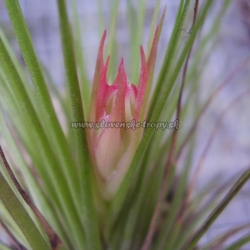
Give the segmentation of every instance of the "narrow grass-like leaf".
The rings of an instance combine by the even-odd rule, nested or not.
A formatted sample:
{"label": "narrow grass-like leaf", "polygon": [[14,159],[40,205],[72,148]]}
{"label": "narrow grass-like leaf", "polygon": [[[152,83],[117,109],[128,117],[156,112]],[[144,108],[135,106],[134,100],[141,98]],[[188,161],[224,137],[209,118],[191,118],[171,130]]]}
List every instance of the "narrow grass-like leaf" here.
{"label": "narrow grass-like leaf", "polygon": [[[13,250],[13,249],[5,245],[4,243],[0,242],[0,249],[3,250]],[[24,249],[23,248],[23,250],[24,250]]]}
{"label": "narrow grass-like leaf", "polygon": [[170,67],[174,57],[173,56],[177,47],[178,42],[181,31],[186,14],[189,4],[190,1],[187,1],[181,0],[178,11],[174,27],[169,43],[168,48],[165,55],[163,64],[160,72],[154,92],[152,98],[150,106],[149,115],[148,113],[149,120],[151,120],[153,112],[156,107],[158,98],[161,91],[163,87],[163,83],[165,78],[169,76],[168,75],[170,71]]}
{"label": "narrow grass-like leaf", "polygon": [[[12,233],[18,241],[19,242],[24,246],[29,246],[29,244],[27,240],[23,234],[19,226],[9,212],[1,200],[0,202],[1,216],[1,220],[4,224]],[[0,160],[0,166],[3,168],[5,168],[1,166],[3,165],[1,161]],[[14,192],[17,190],[15,188],[11,190]],[[5,180],[8,180],[5,178],[4,176]],[[21,202],[20,199],[19,201]],[[41,231],[40,232],[41,234]]]}
{"label": "narrow grass-like leaf", "polygon": [[237,194],[244,185],[250,178],[250,170],[247,170],[238,180],[231,189],[225,197],[220,203],[213,211],[204,223],[200,228],[195,234],[187,245],[182,249],[189,250],[190,250],[194,248],[194,247],[205,233],[208,229],[222,212],[230,202]]}
{"label": "narrow grass-like leaf", "polygon": [[[28,189],[32,199],[36,205],[40,210],[44,210],[48,211],[48,214],[50,214],[50,218],[53,220],[53,224],[56,224],[55,221],[56,216],[50,208],[50,204],[49,206],[48,201],[45,197],[45,194],[41,188],[38,184],[31,172],[30,168],[27,165],[22,157],[20,152],[17,146],[15,141],[7,127],[7,125],[4,119],[1,109],[0,110],[0,122],[1,132],[0,134],[4,140],[7,144],[13,157],[15,162],[18,162],[18,169],[21,173],[23,178],[25,179],[25,185]],[[61,227],[57,227],[57,228],[60,233],[62,229]]]}
{"label": "narrow grass-like leaf", "polygon": [[16,238],[12,232],[3,222],[3,220],[2,222],[0,218],[0,225],[2,230],[3,228],[5,232],[8,236],[9,237],[12,244],[13,246],[14,244],[17,249],[18,250],[25,250],[25,248]]}
{"label": "narrow grass-like leaf", "polygon": [[81,26],[78,13],[77,12],[77,4],[76,0],[71,0],[72,5],[73,17],[73,21],[74,29],[72,29],[72,33],[73,31],[75,35],[75,45],[76,43],[75,49],[76,53],[75,53],[77,64],[77,66],[75,65],[78,69],[80,83],[81,89],[82,99],[84,114],[87,114],[88,112],[90,102],[90,98],[91,94],[90,93],[90,83],[88,82],[86,73],[85,64],[83,53],[82,40],[82,35]]}
{"label": "narrow grass-like leaf", "polygon": [[0,174],[0,198],[8,210],[11,215],[17,223],[22,231],[25,237],[33,250],[39,250],[43,249],[46,250],[50,250],[49,246],[48,245],[43,238],[32,220],[17,198],[14,193],[11,189],[1,173]]}
{"label": "narrow grass-like leaf", "polygon": [[[171,137],[171,141],[167,158],[167,161],[158,197],[157,203],[151,220],[149,229],[142,248],[144,250],[148,250],[152,242],[153,236],[155,232],[156,228],[156,222],[158,219],[160,211],[160,207],[164,200],[164,193],[168,180],[170,170],[174,167],[175,159],[175,155],[178,133],[178,129],[174,129]],[[190,49],[185,62],[183,70],[181,86],[177,105],[176,118],[179,121],[181,114],[181,107],[182,97],[184,86],[186,82],[186,74],[188,66],[189,60],[193,46],[191,45]],[[180,228],[182,221],[181,219],[177,219],[177,224],[173,229],[172,227],[173,234],[171,234],[169,238],[170,243],[166,245],[171,249],[174,243],[174,239],[176,238]],[[199,5],[199,0],[196,0],[194,9],[192,29],[195,24]],[[186,185],[188,173],[188,171],[184,171],[183,178],[181,181],[182,185]],[[172,210],[177,211],[183,212],[181,211],[182,201],[178,206]],[[177,193],[176,196],[183,197]],[[174,218],[174,216],[169,215],[170,218]],[[183,203],[185,206],[185,199]],[[168,225],[172,225],[169,222]],[[171,211],[168,213],[171,214]],[[186,168],[186,170],[188,169],[190,168]]]}
{"label": "narrow grass-like leaf", "polygon": [[221,235],[220,235],[204,246],[201,247],[201,250],[219,249],[223,249],[222,248],[225,244],[227,240],[229,240],[234,236],[235,236],[242,231],[243,231],[250,228],[250,227],[249,223],[236,227],[234,227]]}
{"label": "narrow grass-like leaf", "polygon": [[[195,143],[195,138],[192,138],[191,146],[189,147],[189,151],[185,160],[186,163],[181,175],[180,180],[177,180],[177,185],[175,186],[173,198],[169,207],[167,215],[157,239],[155,245],[157,249],[163,249],[165,245],[166,249],[176,248],[175,244],[175,240],[179,241],[182,239],[177,239],[180,232],[180,227],[183,227],[184,222],[183,215],[188,202],[190,202],[186,200],[187,195],[188,195],[186,190],[188,186],[188,180],[190,172]],[[182,191],[182,193],[179,193],[179,190]],[[177,198],[180,197],[180,199]]]}
{"label": "narrow grass-like leaf", "polygon": [[[111,218],[113,218],[117,216],[117,212],[118,212],[122,202],[129,187],[135,171],[148,144],[152,135],[153,135],[154,131],[152,128],[147,128],[141,141],[138,148],[130,167],[125,177],[117,194],[112,203],[112,206],[110,212]],[[161,104],[158,105],[157,108],[156,112],[154,113],[153,118],[151,121],[157,121],[160,116],[161,112],[168,97],[169,93],[169,91],[165,92],[161,95],[162,97]],[[180,12],[183,14],[182,19],[184,19],[186,12]],[[170,86],[170,88],[173,86],[174,82],[172,82]],[[181,32],[181,28],[179,28],[179,32]],[[181,10],[182,10],[182,5],[180,5]],[[189,3],[189,1],[187,1],[187,6]],[[164,96],[164,101],[163,98],[163,94]],[[182,64],[184,61],[183,59]]]}
{"label": "narrow grass-like leaf", "polygon": [[1,145],[0,147],[0,156],[7,172],[15,186],[15,187],[22,198],[30,208],[33,212],[43,227],[44,230],[49,238],[51,246],[53,249],[57,249],[62,244],[60,239],[48,223],[44,217],[34,204],[33,204],[31,200],[19,183],[12,171],[8,162],[2,150]]}
{"label": "narrow grass-like leaf", "polygon": [[[4,33],[0,30],[0,38],[2,41],[16,69],[21,79],[24,84],[25,88],[28,93],[30,98],[33,98],[32,100],[34,100],[35,99],[32,91],[31,90],[29,83],[21,65],[13,51],[9,42],[6,37]],[[33,103],[35,103],[34,101]]]}
{"label": "narrow grass-like leaf", "polygon": [[107,55],[110,56],[110,60],[108,72],[109,78],[113,79],[115,74],[116,64],[116,58],[115,54],[116,50],[116,43],[115,34],[117,22],[118,13],[119,5],[120,0],[114,0],[116,1],[112,1],[113,5],[112,15],[111,20],[110,35],[108,49]]}
{"label": "narrow grass-like leaf", "polygon": [[[175,226],[179,227],[182,225],[174,225],[180,223],[182,223],[182,221],[177,218],[181,212],[181,210],[184,200],[187,183],[187,181],[189,170],[189,166],[187,166],[178,184],[178,188],[176,188],[174,195],[173,201],[171,203],[168,211],[167,216],[163,224],[163,226],[160,232],[159,231],[159,236],[157,241],[156,243],[157,249],[170,249],[171,244],[173,244],[172,240],[173,236],[173,234],[171,237],[171,230],[175,231],[176,230],[180,230],[175,228]],[[164,246],[166,247],[168,248],[164,248]]]}
{"label": "narrow grass-like leaf", "polygon": [[[56,202],[59,202],[58,209],[62,209],[69,223],[67,227],[72,227],[72,231],[75,232],[72,236],[77,238],[77,234],[81,235],[82,228],[80,225],[79,217],[74,206],[74,201],[70,192],[69,187],[66,183],[65,177],[63,174],[62,169],[58,167],[59,163],[54,153],[54,150],[49,142],[47,135],[44,130],[24,88],[21,80],[0,38],[0,67],[7,81],[0,82],[1,85],[8,84],[12,92],[15,104],[19,103],[19,108],[14,110],[21,112],[22,116],[22,123],[26,124],[26,128],[31,128],[28,132],[28,136],[32,136],[32,141],[37,141],[35,146],[32,142],[29,146],[33,145],[29,150],[33,150],[36,155],[33,160],[46,185],[45,187],[48,193],[52,194],[51,199]],[[10,92],[7,98],[12,99]],[[81,242],[85,239],[81,238],[79,238]],[[26,133],[28,130],[21,130]],[[10,102],[10,107],[14,107],[13,106]],[[73,220],[75,223],[71,224]],[[42,155],[42,160],[40,160]]]}
{"label": "narrow grass-like leaf", "polygon": [[249,242],[250,242],[250,235],[246,235],[248,236],[245,236],[238,240],[230,246],[225,249],[226,250],[238,250],[243,246]]}
{"label": "narrow grass-like leaf", "polygon": [[59,103],[63,113],[65,116],[70,117],[70,115],[68,111],[68,107],[66,106],[66,102],[64,99],[63,93],[60,88],[60,87],[56,85],[56,84],[52,78],[49,71],[46,67],[46,66],[41,63],[47,84],[48,84],[48,88],[51,94],[53,100],[53,98],[55,98],[57,99]]}
{"label": "narrow grass-like leaf", "polygon": [[149,57],[150,49],[152,44],[154,33],[156,26],[158,16],[161,0],[157,0],[157,3],[156,3],[154,12],[150,28],[150,32],[149,39],[147,44],[147,48],[146,53],[147,58]]}
{"label": "narrow grass-like leaf", "polygon": [[139,77],[139,68],[140,56],[140,52],[139,50],[142,36],[143,32],[143,27],[145,16],[145,10],[146,0],[139,0],[138,2],[137,0],[139,7],[140,5],[139,11],[136,11],[136,15],[138,18],[137,24],[133,23],[134,24],[131,24],[136,26],[135,34],[134,32],[133,35],[131,46],[131,60],[132,64],[131,66],[132,70],[131,75],[131,81],[136,84],[137,84]]}
{"label": "narrow grass-like leaf", "polygon": [[[76,137],[77,153],[79,166],[80,170],[81,190],[81,207],[83,212],[82,217],[84,221],[85,231],[87,240],[87,244],[89,249],[98,250],[101,246],[100,242],[100,238],[97,226],[97,219],[94,204],[93,192],[92,187],[92,167],[88,149],[86,133],[85,129],[77,129],[75,133]],[[79,122],[84,122],[84,117],[82,104],[80,91],[77,74],[77,70],[75,60],[75,55],[73,46],[72,35],[70,31],[70,26],[67,14],[66,5],[65,0],[57,0],[60,19],[61,34],[64,56],[64,60],[70,92],[72,109],[72,113],[74,121]]]}
{"label": "narrow grass-like leaf", "polygon": [[5,2],[12,24],[14,28],[19,45],[25,62],[30,74],[41,110],[42,112],[39,116],[43,121],[44,126],[49,134],[50,138],[58,157],[60,161],[61,168],[57,170],[61,172],[64,180],[65,178],[71,191],[72,205],[78,209],[78,213],[74,214],[70,211],[67,212],[72,214],[72,216],[80,216],[81,211],[80,210],[80,182],[75,163],[69,149],[66,139],[54,110],[46,84],[36,55],[26,23],[22,14],[18,0],[9,1],[7,0]]}
{"label": "narrow grass-like leaf", "polygon": [[[29,71],[42,112],[39,116],[41,117],[43,122],[46,127],[46,131],[50,134],[51,143],[53,143],[54,149],[57,153],[57,157],[59,158],[62,168],[58,168],[58,163],[52,167],[53,171],[59,171],[63,177],[62,180],[67,179],[69,188],[72,192],[68,198],[73,198],[71,203],[65,202],[64,207],[75,206],[79,210],[79,214],[71,212],[76,208],[68,210],[68,215],[75,218],[79,216],[80,212],[80,182],[76,167],[71,154],[64,134],[56,116],[44,79],[40,66],[37,59],[27,26],[23,17],[19,3],[17,0],[12,1],[5,1],[6,6],[16,34],[17,39],[27,67]],[[79,222],[71,224],[76,227],[81,221],[77,220]],[[78,229],[75,235],[79,234],[82,229]],[[69,194],[69,189],[65,192]],[[53,168],[57,168],[57,170],[53,169]],[[56,178],[58,178],[59,174]],[[64,199],[59,193],[59,194]]]}

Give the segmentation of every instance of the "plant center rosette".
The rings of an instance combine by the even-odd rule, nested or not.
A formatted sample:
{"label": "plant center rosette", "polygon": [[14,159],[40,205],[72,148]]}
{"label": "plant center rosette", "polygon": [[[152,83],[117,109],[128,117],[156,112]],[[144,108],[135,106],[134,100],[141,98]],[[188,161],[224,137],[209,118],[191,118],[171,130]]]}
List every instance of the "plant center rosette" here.
{"label": "plant center rosette", "polygon": [[132,161],[142,137],[144,128],[142,126],[146,118],[149,100],[150,86],[152,82],[157,46],[159,35],[159,28],[157,26],[148,60],[146,61],[144,50],[140,46],[141,65],[139,82],[137,87],[128,81],[124,68],[123,58],[119,66],[117,75],[112,85],[107,84],[107,74],[109,63],[109,56],[104,63],[103,54],[104,43],[106,36],[106,32],[104,32],[100,45],[97,60],[94,78],[88,121],[94,124],[93,128],[88,128],[87,131],[88,144],[94,166],[97,184],[102,195],[105,199],[110,200],[115,195]]}

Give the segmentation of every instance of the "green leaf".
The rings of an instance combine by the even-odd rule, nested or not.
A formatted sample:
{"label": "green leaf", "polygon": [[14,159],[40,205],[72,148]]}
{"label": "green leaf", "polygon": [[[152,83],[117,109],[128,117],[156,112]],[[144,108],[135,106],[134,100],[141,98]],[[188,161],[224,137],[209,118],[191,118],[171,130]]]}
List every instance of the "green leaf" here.
{"label": "green leaf", "polygon": [[244,185],[250,178],[250,170],[247,170],[238,180],[231,189],[225,197],[219,204],[212,212],[207,219],[195,234],[192,239],[191,238],[189,245],[188,243],[184,250],[191,250],[198,242],[208,229],[223,211],[227,206],[230,202],[237,194]]}
{"label": "green leaf", "polygon": [[[87,240],[87,244],[89,249],[97,250],[101,248],[100,238],[97,225],[97,218],[95,210],[92,186],[92,168],[90,156],[88,151],[88,147],[86,134],[86,130],[82,129],[77,129],[75,132],[76,140],[78,161],[80,170],[81,188],[81,207],[83,212],[82,216],[84,223],[86,236]],[[67,14],[66,5],[64,0],[57,0],[60,19],[61,37],[62,41],[64,56],[64,60],[67,76],[71,99],[72,112],[74,121],[79,122],[84,122],[83,109],[81,99],[80,89],[78,81],[76,64],[75,61],[73,44],[72,35],[70,30],[70,26]]]}
{"label": "green leaf", "polygon": [[131,81],[136,85],[138,85],[139,79],[139,75],[140,69],[139,71],[140,55],[140,49],[139,51],[142,36],[143,32],[143,24],[144,26],[146,0],[139,0],[137,4],[141,7],[138,8],[140,9],[135,11],[135,14],[138,19],[137,23],[134,23],[135,19],[136,18],[131,19],[131,21],[133,21],[132,25],[135,29],[135,33],[134,31],[131,38],[130,48],[131,46],[131,70],[132,68],[131,77]]}
{"label": "green leaf", "polygon": [[25,63],[29,71],[37,98],[42,112],[39,116],[46,130],[49,134],[51,142],[54,146],[54,150],[57,154],[62,168],[59,171],[63,172],[64,179],[66,179],[71,191],[71,195],[73,196],[73,203],[79,211],[80,215],[80,187],[79,189],[80,182],[76,166],[73,159],[71,154],[64,134],[60,125],[51,101],[49,93],[37,58],[26,23],[22,14],[20,6],[18,0],[8,1],[6,0],[5,3],[20,47]]}
{"label": "green leaf", "polygon": [[39,250],[43,249],[46,250],[50,250],[50,248],[43,238],[32,220],[24,208],[19,201],[3,176],[1,172],[0,174],[0,198],[6,207],[13,218],[19,226],[25,237],[33,250]]}
{"label": "green leaf", "polygon": [[157,0],[157,3],[156,3],[154,12],[150,28],[150,33],[148,42],[147,47],[147,53],[146,55],[148,59],[149,56],[151,47],[153,40],[154,34],[156,27],[157,20],[159,12],[159,11],[161,0]]}
{"label": "green leaf", "polygon": [[3,250],[13,250],[11,248],[0,242],[0,249]]}
{"label": "green leaf", "polygon": [[80,82],[83,107],[85,116],[88,114],[91,93],[90,92],[90,84],[87,79],[87,77],[83,53],[84,52],[82,46],[82,35],[81,28],[82,24],[80,22],[79,17],[77,11],[77,4],[76,0],[71,0],[72,5],[73,17],[73,21],[74,29],[72,29],[72,33],[76,34],[75,35],[75,44],[76,44],[75,48],[76,54],[75,52],[77,65],[74,66],[78,68]]}
{"label": "green leaf", "polygon": [[[118,212],[124,199],[128,189],[131,184],[132,179],[134,175],[135,171],[141,160],[145,150],[146,149],[151,138],[155,130],[151,128],[147,128],[137,150],[129,169],[112,203],[112,205],[110,211],[110,216],[114,219],[117,215]],[[167,99],[169,94],[170,93],[165,91],[165,92],[161,94],[161,104],[160,104],[156,107],[157,109],[153,116],[153,119],[151,119],[151,122],[158,121],[159,118],[162,110]],[[181,20],[185,18],[186,12],[182,11],[182,3],[179,8],[180,8],[179,12],[183,13],[182,14],[180,18]],[[183,26],[178,27],[178,32],[180,32],[174,35],[177,37],[181,31],[181,27]],[[186,10],[189,3],[189,1],[187,1],[185,7],[186,5]],[[173,87],[174,82],[172,82],[170,86],[170,89],[172,85]],[[165,66],[164,64],[163,69]]]}
{"label": "green leaf", "polygon": [[[166,77],[170,77],[169,76],[170,69],[174,58],[176,58],[174,56],[177,46],[181,32],[186,15],[186,14],[190,1],[187,1],[181,0],[178,11],[173,31],[172,32],[168,47],[168,48],[165,55],[164,60],[157,82],[152,98],[150,105],[149,114],[148,113],[149,120],[152,120],[152,116],[156,107],[156,106],[159,102],[159,98],[160,94],[164,87],[164,82],[166,82]],[[171,89],[172,87],[169,82],[167,86]]]}
{"label": "green leaf", "polygon": [[111,56],[110,57],[109,69],[108,70],[109,79],[113,79],[115,74],[116,66],[116,44],[115,34],[117,22],[117,18],[118,14],[119,4],[120,0],[111,1],[113,2],[112,18],[111,20],[110,35],[107,55]]}
{"label": "green leaf", "polygon": [[[51,195],[51,200],[56,203],[58,208],[68,220],[68,227],[72,228],[73,233],[71,237],[76,237],[77,234],[81,235],[81,242],[83,239],[80,232],[84,229],[80,225],[78,215],[74,206],[74,201],[72,197],[74,194],[70,193],[69,187],[73,187],[66,184],[66,178],[61,167],[57,167],[60,165],[46,133],[37,115],[20,78],[3,44],[0,38],[0,72],[5,79],[0,84],[1,85],[8,89],[6,98],[9,102],[9,108],[15,111],[20,119],[16,126],[24,126],[21,131],[22,135],[29,138],[27,147],[29,148],[29,153],[37,155],[32,158],[43,180],[47,193]],[[73,173],[68,177],[72,177],[71,182],[74,180]],[[75,221],[74,225],[71,221]],[[70,170],[69,166],[70,165],[66,168]],[[33,128],[28,130],[27,128]],[[34,141],[36,142],[34,146]]]}
{"label": "green leaf", "polygon": [[246,235],[248,236],[245,236],[241,238],[234,243],[232,245],[225,249],[226,250],[239,250],[241,247],[250,242],[250,235]]}

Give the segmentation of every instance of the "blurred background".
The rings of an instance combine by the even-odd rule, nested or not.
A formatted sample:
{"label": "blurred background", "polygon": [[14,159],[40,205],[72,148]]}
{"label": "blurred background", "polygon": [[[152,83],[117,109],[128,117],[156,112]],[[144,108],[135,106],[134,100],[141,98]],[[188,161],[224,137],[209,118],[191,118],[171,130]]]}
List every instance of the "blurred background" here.
{"label": "blurred background", "polygon": [[[233,0],[223,20],[218,35],[211,40],[210,49],[203,54],[209,53],[208,62],[200,72],[199,99],[206,100],[211,94],[213,90],[229,77],[230,81],[218,94],[202,118],[196,131],[196,147],[193,161],[194,171],[201,158],[215,125],[216,121],[221,115],[226,107],[240,94],[249,89],[250,77],[250,62],[246,63],[232,78],[232,72],[250,56],[250,0]],[[216,133],[203,160],[202,168],[198,175],[198,180],[195,188],[198,190],[215,178],[220,178],[221,182],[238,177],[240,172],[250,167],[250,99],[248,95],[236,104],[224,115],[216,129]],[[65,79],[57,11],[56,1],[26,0],[19,0],[31,33],[36,50],[43,65],[47,68],[56,84],[63,90]],[[90,82],[93,76],[97,51],[102,33],[107,28],[108,38],[111,19],[112,1],[79,1],[77,1],[77,9],[80,19],[85,62]],[[203,238],[201,242],[208,243],[211,238],[223,233],[227,229],[250,221],[250,183],[247,183],[241,192],[232,202]],[[116,35],[117,45],[117,58],[123,57],[125,61],[125,66],[129,78],[133,73],[129,66],[133,56],[129,50],[129,39],[134,34],[129,32],[128,26],[134,23],[127,14],[127,4],[125,0],[120,0]],[[160,46],[158,51],[157,68],[158,72],[174,23],[179,1],[169,0],[162,0],[160,9],[162,11],[165,4],[167,4],[167,13],[160,41]],[[134,13],[134,18],[138,18],[139,8],[141,4],[145,2],[145,13],[146,17],[143,26],[141,44],[146,48],[151,21],[156,1],[129,1]],[[0,25],[22,61],[22,58],[15,40],[3,1],[0,0]],[[206,34],[216,14],[223,4],[223,1],[217,1],[201,32]],[[190,26],[186,24],[182,39],[186,39]],[[241,249],[250,250],[250,243]],[[101,10],[103,15],[98,15]]]}

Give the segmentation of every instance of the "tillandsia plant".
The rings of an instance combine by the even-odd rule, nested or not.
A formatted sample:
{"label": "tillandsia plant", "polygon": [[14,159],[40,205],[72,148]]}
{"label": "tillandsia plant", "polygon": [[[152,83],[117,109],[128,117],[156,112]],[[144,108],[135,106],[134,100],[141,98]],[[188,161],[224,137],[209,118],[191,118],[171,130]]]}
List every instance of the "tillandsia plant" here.
{"label": "tillandsia plant", "polygon": [[[116,66],[116,44],[115,33],[118,13],[119,1],[111,1],[113,12],[110,28],[105,31],[101,28],[102,36],[96,62],[96,66],[93,81],[89,79],[84,62],[79,19],[76,0],[69,1],[73,12],[72,23],[69,18],[65,0],[57,0],[58,12],[67,85],[64,96],[53,82],[49,72],[39,60],[34,48],[31,37],[18,0],[4,0],[25,65],[19,61],[4,32],[0,31],[0,136],[1,141],[0,154],[1,159],[0,186],[0,225],[9,240],[0,242],[0,249],[25,249],[44,250],[48,249],[89,250],[146,250],[239,249],[250,240],[249,234],[224,247],[226,240],[245,229],[249,229],[249,224],[241,225],[229,230],[206,245],[198,243],[201,238],[250,177],[249,169],[233,184],[221,185],[212,190],[214,183],[200,192],[194,193],[193,188],[195,177],[190,182],[192,159],[195,149],[195,129],[200,118],[214,97],[229,80],[225,80],[195,114],[194,121],[189,131],[184,130],[184,125],[188,120],[188,107],[195,94],[200,81],[197,69],[209,40],[216,36],[222,19],[232,0],[224,0],[209,30],[204,36],[199,36],[199,46],[195,46],[196,39],[216,0],[208,0],[201,1],[178,0],[178,10],[170,39],[164,49],[164,59],[162,63],[156,61],[158,47],[164,28],[165,7],[159,19],[160,1],[156,2],[146,51],[140,47],[146,2],[141,0],[136,10],[131,0],[127,2],[127,13],[130,21],[131,41],[129,48],[132,58],[129,69],[125,70],[124,59]],[[231,106],[248,95],[250,91],[246,91],[236,99],[220,117],[218,123]],[[249,63],[248,58],[229,75],[229,79]],[[186,39],[182,39],[184,24],[191,26]],[[110,34],[107,52],[108,57],[104,58],[106,34]],[[58,101],[61,112],[57,113],[52,101]],[[188,96],[184,104],[182,98],[185,84]],[[59,122],[59,116],[63,116],[66,121],[66,127]],[[98,1],[99,11],[102,12],[102,2]],[[186,157],[181,153],[186,149]],[[99,26],[103,26],[102,17]]]}

